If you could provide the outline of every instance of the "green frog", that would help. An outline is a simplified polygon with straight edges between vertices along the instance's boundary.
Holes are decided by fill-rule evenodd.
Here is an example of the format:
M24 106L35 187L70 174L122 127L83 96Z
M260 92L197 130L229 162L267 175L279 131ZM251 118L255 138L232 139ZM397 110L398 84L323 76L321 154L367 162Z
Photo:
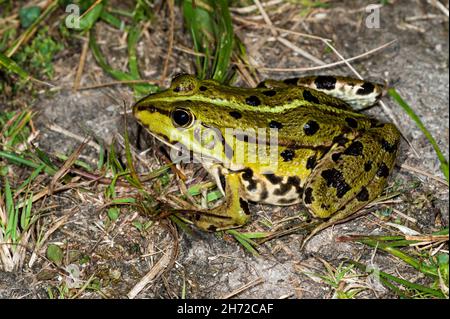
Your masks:
M314 218L322 222L311 232L310 236L325 228L342 220L359 210L380 195L394 166L400 140L400 135L395 125L382 122L355 111L377 103L384 89L382 85L346 77L328 76L313 76L289 79L282 81L266 80L255 88L243 88L224 85L212 80L199 80L195 76L183 74L175 77L169 89L146 96L133 106L133 115L151 134L181 154L192 155L194 160L200 162L213 177L225 198L222 204L208 210L199 210L189 215L193 223L203 230L214 231L240 227L250 220L249 202L277 205L288 205L303 203Z

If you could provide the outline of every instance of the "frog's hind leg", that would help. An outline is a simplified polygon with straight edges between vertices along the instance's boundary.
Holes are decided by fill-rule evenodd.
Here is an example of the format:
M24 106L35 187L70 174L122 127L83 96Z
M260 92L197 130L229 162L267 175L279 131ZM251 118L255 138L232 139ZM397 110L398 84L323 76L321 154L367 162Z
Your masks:
M393 124L381 124L377 127L372 128L346 143L336 144L324 157L321 162L313 171L304 188L303 201L314 217L330 218L315 228L310 234L308 239L321 230L346 218L362 208L381 194L386 183L390 172L393 168L400 139L399 132Z
M375 104L382 96L384 89L383 85L349 77L333 76L310 76L306 77L303 77L285 80L284 82L293 84L299 86L303 86L317 90L342 100L349 104L355 111L360 110Z
M193 211L193 221L196 226L204 230L210 231L214 231L239 227L245 224L250 218L250 212L248 206L248 202L241 197L241 184L238 174L230 173L226 175L221 175L220 180L220 185L218 185L225 194L225 199L224 203L214 208L204 211Z

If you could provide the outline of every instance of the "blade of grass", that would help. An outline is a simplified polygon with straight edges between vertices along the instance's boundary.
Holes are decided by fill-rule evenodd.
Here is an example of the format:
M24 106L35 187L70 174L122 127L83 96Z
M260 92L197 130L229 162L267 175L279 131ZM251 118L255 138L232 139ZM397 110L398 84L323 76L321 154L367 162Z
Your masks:
M409 105L409 104L404 101L394 88L390 88L388 91L389 95L395 99L398 104L402 107L409 116L416 124L418 128L422 131L432 145L436 153L441 164L441 169L447 181L449 181L449 164L447 160L441 151L436 141L431 134L424 125L420 118L417 115Z
M15 164L23 165L36 169L41 165L44 164L45 166L45 172L50 175L53 175L56 171L53 167L49 167L47 164L43 163L40 164L24 158L19 155L12 152L8 152L0 151L0 158L3 158Z
M214 5L214 15L218 18L216 32L216 40L217 44L216 49L216 53L213 68L214 72L212 78L223 84L227 76L230 64L233 47L233 43L234 35L232 22L227 0L210 1L210 3Z
M94 29L91 29L89 36L89 44L92 53L96 61L104 71L114 78L120 81L131 81L140 80L139 76L137 78L131 74L113 68L107 63L106 59L103 55L96 41ZM147 83L143 83L137 84L129 83L128 85L134 89L139 95L143 95L156 92L159 88L157 86ZM132 41L137 41L136 38L132 37ZM137 66L133 66L133 68L137 68Z
M0 54L0 68L3 68L17 75L21 78L25 80L28 80L32 77L14 61L12 59L1 53Z
M381 277L387 279L402 285L405 287L429 294L439 298L445 298L445 296L439 291L419 284L413 283L409 281L402 279L386 273L382 271L379 271L380 278ZM372 273L374 272L374 268L369 270L368 269L365 265L355 261L351 260L347 261L353 265L354 265L360 270L371 274Z
M255 247L259 245L244 234L232 229L225 231L229 234L235 238L241 245L255 256L259 256L259 254Z
M360 240L360 242L384 251L393 255L402 260L414 268L426 275L436 278L439 276L436 268L428 265L412 257L398 249L395 248L383 242L378 242L370 240Z

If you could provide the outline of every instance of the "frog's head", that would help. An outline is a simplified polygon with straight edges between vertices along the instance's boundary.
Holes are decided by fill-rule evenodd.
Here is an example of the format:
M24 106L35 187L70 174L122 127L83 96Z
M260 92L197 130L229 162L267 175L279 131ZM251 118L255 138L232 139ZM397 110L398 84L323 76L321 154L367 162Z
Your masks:
M199 80L193 76L184 74L178 76L173 79L169 89L157 93L151 94L137 102L133 107L133 114L142 125L148 129L151 134L167 144L179 149L180 144L184 145L184 149L208 157L212 157L216 159L221 159L224 152L224 145L222 142L222 133L217 127L221 125L211 125L210 119L215 119L220 118L219 112L204 93L205 87L208 83L213 86L218 84L213 81L203 81Z

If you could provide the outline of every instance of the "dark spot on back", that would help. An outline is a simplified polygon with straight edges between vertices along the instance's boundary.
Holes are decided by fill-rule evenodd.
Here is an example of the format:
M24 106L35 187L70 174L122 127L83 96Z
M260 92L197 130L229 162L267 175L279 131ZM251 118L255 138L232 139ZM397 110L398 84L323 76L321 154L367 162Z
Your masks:
M304 100L305 100L312 103L318 104L320 103L319 99L312 94L311 91L305 89L303 92L303 96Z
M348 117L346 118L345 119L345 120L350 127L352 128L356 128L358 127L358 123L357 122L354 118Z
M312 120L310 120L303 126L303 130L304 132L307 136L311 136L315 134L319 129L320 127L318 123Z
M295 151L290 149L286 149L280 153L280 155L283 159L285 162L290 161L294 158L295 154Z
M205 86L200 86L199 89L201 91L206 91L207 89L207 87Z
M239 199L240 205L241 206L243 210L246 215L250 215L250 211L249 209L248 202L241 198Z
M280 129L284 126L281 123L273 120L271 122L270 120L269 127L272 128Z
M375 87L374 86L373 84L369 82L365 82L358 90L356 93L356 94L361 95L367 95L373 92Z
M342 153L339 152L337 153L332 154L332 159L334 162L338 162L342 154Z
M305 189L304 196L304 203L307 204L311 204L314 200L314 196L313 198L312 191L313 191L311 187L309 187Z
M369 199L369 193L366 187L362 187L361 191L356 195L357 200L361 202L366 201Z
M364 168L365 172L369 172L372 168L372 161L368 160L370 161L368 161L364 164Z
M248 97L245 100L246 104L252 106L259 106L261 103L260 99L256 96L253 95Z
M283 83L290 85L297 85L298 81L298 78L289 78L291 79L287 79L283 80Z
M242 118L242 114L236 111L232 111L228 113L231 114L229 115L236 119L238 119Z
M257 86L257 88L267 88L266 82L264 81L260 82Z
M381 141L381 145L383 149L389 153L392 153L396 151L397 149L397 145L395 144L392 145L387 141L383 138Z
M336 194L338 198L342 198L351 188L346 182L344 177L342 173L338 170L333 168L332 169L324 170L321 175L324 179L326 182L328 187L332 187L336 188Z
M343 146L348 143L349 139L343 135L341 135L343 134L339 135L333 138L333 144L338 144L339 146Z
M266 96L271 97L276 95L278 93L274 90L268 90L261 92Z
M389 169L386 164L382 162L379 166L376 175L379 177L388 177L389 175Z
M350 145L344 152L345 155L358 156L362 155L363 153L363 144L359 141L355 141L350 144Z
M336 81L337 81L335 77L331 76L319 76L314 80L317 89L320 89L331 90L335 89Z
M316 155L312 155L314 156L310 156L307 160L306 167L308 169L313 169L316 165Z

